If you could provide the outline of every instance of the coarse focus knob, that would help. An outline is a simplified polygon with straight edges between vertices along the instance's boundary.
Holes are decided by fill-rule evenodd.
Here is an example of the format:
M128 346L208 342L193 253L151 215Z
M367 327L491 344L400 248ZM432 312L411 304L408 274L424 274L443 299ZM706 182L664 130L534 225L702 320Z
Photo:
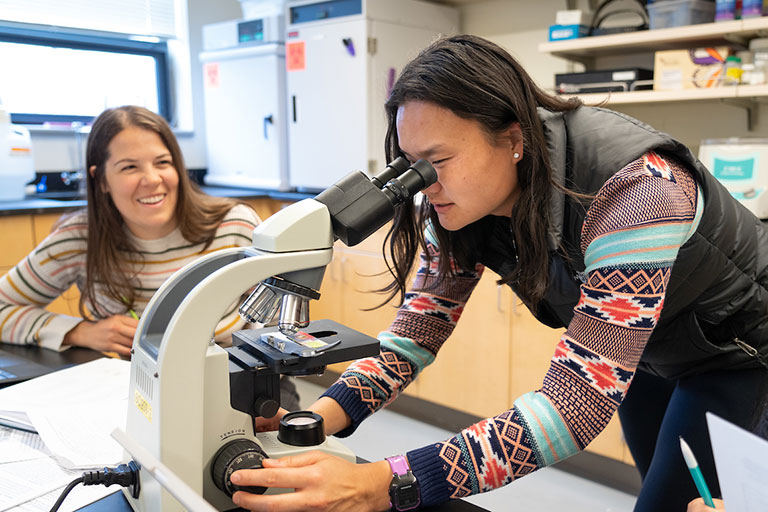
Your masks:
M233 472L243 469L261 469L263 459L268 457L262 448L256 442L246 439L238 439L225 444L215 455L211 467L213 481L216 486L231 498L236 491L240 490L255 494L263 494L268 489L265 487L238 486L232 483L230 479Z

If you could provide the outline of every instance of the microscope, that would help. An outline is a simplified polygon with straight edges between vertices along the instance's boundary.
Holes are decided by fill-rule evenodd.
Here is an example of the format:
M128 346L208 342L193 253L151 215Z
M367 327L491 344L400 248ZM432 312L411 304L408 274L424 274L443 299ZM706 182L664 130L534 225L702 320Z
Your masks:
M280 406L279 376L321 374L327 364L376 355L379 351L378 340L328 320L309 321L309 300L317 299L326 265L332 260L333 242L337 239L349 246L356 245L389 221L402 203L438 179L430 163L421 160L412 165L400 157L371 179L361 172L353 172L313 198L302 200L274 214L253 231L253 246L221 250L202 257L177 271L152 297L139 323L133 343L126 434L171 470L218 511L235 508L230 498L238 488L228 479L236 469L259 468L264 457L277 457L319 449L355 462L355 455L335 439L325 438L321 416L306 410L283 416L279 432L255 433L254 418L275 416ZM184 510L149 472L141 469L139 484L123 490L132 508L137 511L164 512ZM234 333L233 346L225 349L213 342L214 329L228 307L254 285L255 289L238 311L247 321L268 324L277 316L277 326ZM253 493L287 492L291 489L244 488Z

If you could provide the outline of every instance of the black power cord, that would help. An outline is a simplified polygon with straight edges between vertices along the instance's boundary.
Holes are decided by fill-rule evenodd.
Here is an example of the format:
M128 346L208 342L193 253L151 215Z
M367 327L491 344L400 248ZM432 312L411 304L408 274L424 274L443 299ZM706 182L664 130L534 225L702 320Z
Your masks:
M122 464L114 468L105 467L102 471L88 472L84 472L82 476L69 483L51 509L50 512L57 512L66 497L75 486L80 483L84 485L103 485L107 487L112 485L117 484L123 487L130 487L132 498L138 498L140 489L139 474L139 466L133 460L126 464Z

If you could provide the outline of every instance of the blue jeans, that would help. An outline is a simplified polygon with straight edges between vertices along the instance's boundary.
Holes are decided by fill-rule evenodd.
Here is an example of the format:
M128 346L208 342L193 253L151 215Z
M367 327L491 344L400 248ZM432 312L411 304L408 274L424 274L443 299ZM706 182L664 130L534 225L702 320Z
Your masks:
M679 436L683 437L690 446L698 461L705 479L714 498L721 496L704 413L710 412L751 431L763 412L768 386L768 369L761 369L722 370L676 380L669 380L641 371L637 372L625 398L618 410L625 438L643 481L642 488L635 506L635 512L685 512L687 503L699 495L681 454Z

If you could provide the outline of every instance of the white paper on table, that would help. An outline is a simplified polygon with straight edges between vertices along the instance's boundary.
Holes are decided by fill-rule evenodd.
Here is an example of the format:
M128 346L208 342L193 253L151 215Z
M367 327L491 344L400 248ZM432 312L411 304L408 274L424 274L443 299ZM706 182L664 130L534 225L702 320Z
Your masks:
M123 460L123 448L109 435L115 427L125 428L128 404L127 399L111 400L69 406L29 409L28 414L50 453L57 458L62 465L71 469L78 469L116 465Z
M26 411L31 408L58 405L88 404L107 400L126 399L128 395L130 378L130 362L112 358L102 358L77 365L17 384L0 389L0 419L5 411Z
M81 472L72 471L62 468L51 458L38 459L2 464L0 466L0 512L10 509L39 497L65 485L81 475Z
M729 512L765 512L768 508L768 441L757 436L711 413L706 413L710 438L725 508Z
M6 427L0 426L0 464L39 458L50 456L41 438L36 434Z

